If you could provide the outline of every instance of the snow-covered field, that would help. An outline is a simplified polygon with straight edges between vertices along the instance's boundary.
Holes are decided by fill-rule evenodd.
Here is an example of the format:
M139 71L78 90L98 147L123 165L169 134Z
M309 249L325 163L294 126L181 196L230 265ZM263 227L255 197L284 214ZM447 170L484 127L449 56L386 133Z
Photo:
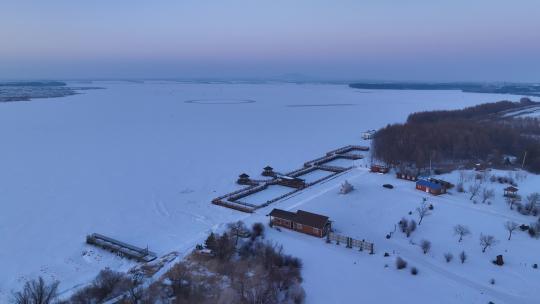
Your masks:
M374 255L347 248L343 245L327 244L323 240L286 230L269 229L268 235L271 239L283 244L287 252L302 258L304 265L305 288L308 296L308 303L434 303L489 303L538 303L540 292L537 287L540 282L540 269L533 269L532 265L540 262L540 241L530 237L527 232L515 231L510 242L503 224L509 220L523 225L536 221L537 217L520 215L515 210L511 211L502 196L504 185L487 181L483 187L495 190L495 197L490 205L470 202L468 193L452 193L436 197L429 195L415 189L413 182L396 179L392 174L383 175L371 173L364 167L348 173L331 183L318 185L291 200L278 203L258 212L250 221L267 221L264 215L274 207L293 210L299 209L327 215L333 222L334 229L341 234L374 242L376 251ZM390 240L385 238L402 217L419 221L415 211L424 198L435 207L409 239L398 229ZM529 174L519 185L523 196L540 190L540 176ZM494 235L499 242L483 254L479 242L480 233ZM466 225L471 232L460 244L452 228L458 224ZM346 179L355 187L354 191L346 195L339 194L339 184ZM404 258L409 264L406 270L396 270L394 261L397 256ZM432 248L425 256L418 245L423 238L432 242ZM491 263L499 253L504 256L505 266L499 267ZM442 177L457 184L458 172ZM463 265L459 260L460 251L465 251L468 257ZM455 257L450 263L446 263L444 256L448 251ZM410 274L410 267L418 267L419 273L416 277ZM381 187L386 183L391 183L396 187L391 190ZM507 172L493 171L492 174L505 176ZM494 285L490 284L491 279L496 280ZM386 251L391 257L383 256Z
M134 264L83 244L87 233L98 232L164 254L173 250L184 252L202 239L208 231L228 222L245 218L245 214L209 204L212 198L238 188L234 180L243 171L255 178L268 163L280 173L300 167L303 162L343 145L361 143L360 132L404 120L411 111L459 108L479 103L519 97L446 91L369 91L352 89L344 85L286 84L192 84L168 82L95 82L88 85L107 88L69 97L0 104L0 135L2 139L0 181L0 235L1 247L0 302L4 302L13 288L18 288L25 279L40 276L62 280L61 289L65 291L89 281L101 268L127 269ZM330 181L283 202L289 207L302 203L314 211L322 204L335 204L329 209L338 229L375 240L379 253L386 249L402 250L404 256L416 259L423 275L413 278L408 274L381 268L382 258L363 255L323 244L319 240L287 232L271 233L270 237L286 244L286 250L305 259L305 283L309 303L326 303L365 291L373 296L373 283L387 298L396 287L408 294L417 294L406 287L425 285L430 293L438 283L451 283L455 288L444 289L450 294L465 285L486 284L485 279L462 272L440 270L439 261L427 261L407 246L406 240L392 239L388 246L380 241L389 228L388 223L398 220L404 209L411 210L421 194L399 188L378 198L368 193L381 193L379 175L367 177L361 170L346 174L359 175L354 186L367 190L342 199L319 202L321 190L332 196L339 180ZM470 215L483 213L459 201L454 208ZM526 287L535 281L507 266L516 273L507 279L521 277ZM463 293L462 300L473 303L476 299L472 291ZM359 205L349 210L341 208L355 197ZM476 263L471 251L471 263L466 266L470 273ZM523 290L513 286L504 290L514 294ZM443 215L444 208L437 202L436 213ZM451 232L441 233L441 241L451 237ZM379 222L377 216L387 215L390 220ZM434 223L435 215L426 221L426 227ZM252 219L264 216L266 210L261 210ZM362 221L372 218L373 225L365 225ZM523 244L536 244L523 236ZM428 235L437 251L435 236ZM316 256L330 257L333 261L323 261ZM417 236L434 230L420 229ZM505 288L502 276L501 283L492 288ZM448 279L463 275L467 280ZM327 106L333 104L350 104L350 106Z

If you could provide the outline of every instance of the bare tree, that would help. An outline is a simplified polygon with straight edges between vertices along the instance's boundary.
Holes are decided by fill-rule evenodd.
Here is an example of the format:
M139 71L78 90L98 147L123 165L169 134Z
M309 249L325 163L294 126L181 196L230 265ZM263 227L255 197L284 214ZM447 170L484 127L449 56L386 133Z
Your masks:
M477 196L480 190L482 182L476 182L469 186L468 190L470 193L470 200L474 200L472 199Z
M238 239L243 236L249 233L248 229L242 221L236 221L238 222L228 224L228 228L230 232L231 235L235 237L235 245L239 244L238 243Z
M47 284L43 278L39 277L37 280L27 281L24 285L23 290L13 294L13 302L17 304L51 304L55 302L57 297L57 293L59 282L57 281Z
M424 254L428 253L431 248L431 242L427 240L423 239L420 243L420 247L422 248Z
M486 203L486 202L494 197L494 190L492 189L483 188L481 195L482 199L482 203Z
M518 228L518 224L512 221L507 221L504 225L505 229L509 232L509 235L508 240L510 240L513 232L514 231Z
M458 183L464 184L463 183L465 182L466 172L463 170L459 170L459 174Z
M416 229L417 225L415 221L414 220L410 220L405 230L406 236L409 237Z
M497 241L494 236L481 234L480 237L480 245L482 248L482 252L485 253L485 251L489 248L493 246L497 243Z
M453 254L451 253L445 253L444 256L445 260L447 263L451 262L451 261L453 258Z
M459 239L458 242L461 242L464 236L468 235L470 234L470 230L465 226L460 224L455 226L454 227L454 233L455 235L459 235Z
M465 263L466 259L467 259L467 255L466 255L465 251L462 251L459 256L460 260L462 264Z
M527 202L524 207L524 213L528 215L529 214L534 213L532 214L536 214L536 210L538 206L537 206L540 200L540 194L536 192L534 193L532 193L526 197L526 200Z
M513 209L513 207L516 202L518 202L518 198L515 196L507 196L505 199L506 202L509 206L512 211Z
M419 220L418 225L421 225L421 223L424 217L431 215L429 207L425 199L424 199L420 206L421 207L416 208L416 211L419 217Z

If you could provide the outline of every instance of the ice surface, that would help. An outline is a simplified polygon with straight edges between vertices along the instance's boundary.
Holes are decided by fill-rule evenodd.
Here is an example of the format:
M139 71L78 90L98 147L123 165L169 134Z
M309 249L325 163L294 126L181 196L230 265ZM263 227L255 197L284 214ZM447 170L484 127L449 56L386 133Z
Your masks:
M255 193L246 197L241 198L240 201L255 205L261 205L272 199L276 198L287 193L291 192L295 190L294 188L287 187L279 185L269 185L266 189Z
M306 183L311 183L323 178L332 174L334 174L334 172L327 171L323 170L315 170L300 176L297 178L304 179Z
M327 162L321 165L332 166L334 166L346 168L353 166L354 162L353 160L341 158L338 158L331 161Z

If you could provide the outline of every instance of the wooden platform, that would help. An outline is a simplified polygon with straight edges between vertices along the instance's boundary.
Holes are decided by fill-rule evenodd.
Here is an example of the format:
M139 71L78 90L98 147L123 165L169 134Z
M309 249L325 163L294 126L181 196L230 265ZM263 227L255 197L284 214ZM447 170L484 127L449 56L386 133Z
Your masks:
M146 248L141 248L119 241L97 233L90 234L92 235L87 235L86 239L86 243L108 250L117 254L123 257L126 257L130 259L134 259L140 262L149 262L156 259L157 255Z
M239 184L248 185L248 187L223 195L212 200L212 204L218 205L240 211L250 213L259 208L265 207L274 202L294 194L299 191L316 184L334 177L343 172L350 170L353 166L348 167L332 166L327 163L337 159L345 159L352 160L363 159L362 155L350 153L353 151L368 151L370 147L349 145L328 152L323 156L304 163L303 167L284 174L273 171L272 179L262 180L258 180L247 177L244 177ZM255 205L242 201L242 198L249 196L260 191L264 191L268 186L277 184L291 187L295 189L288 193L281 195L266 202L260 205ZM333 173L310 183L306 183L297 177L315 170L322 170L331 172Z

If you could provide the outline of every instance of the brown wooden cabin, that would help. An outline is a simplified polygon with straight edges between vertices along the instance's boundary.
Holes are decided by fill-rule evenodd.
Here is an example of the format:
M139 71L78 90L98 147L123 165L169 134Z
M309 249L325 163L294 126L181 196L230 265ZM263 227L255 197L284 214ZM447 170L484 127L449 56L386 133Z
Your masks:
M269 166L265 166L267 167L263 168L263 172L261 174L262 176L273 177L277 174L273 171L273 168Z
M376 173L381 173L385 174L389 172L389 168L385 166L379 165L371 165L371 172Z
M438 195L446 193L446 189L443 185L427 180L418 180L416 183L416 189L434 195Z
M331 223L328 217L310 212L299 210L295 213L279 209L274 209L269 213L271 224L283 227L314 236L322 238L331 230Z
M412 181L417 181L418 179L418 175L404 172L398 172L397 171L396 176L398 179L402 179Z
M305 180L299 178L286 176L279 176L278 180L278 184L284 186L300 189L305 188L306 186Z
M504 189L504 196L507 197L515 197L517 195L518 189L518 188L511 186L510 186Z

